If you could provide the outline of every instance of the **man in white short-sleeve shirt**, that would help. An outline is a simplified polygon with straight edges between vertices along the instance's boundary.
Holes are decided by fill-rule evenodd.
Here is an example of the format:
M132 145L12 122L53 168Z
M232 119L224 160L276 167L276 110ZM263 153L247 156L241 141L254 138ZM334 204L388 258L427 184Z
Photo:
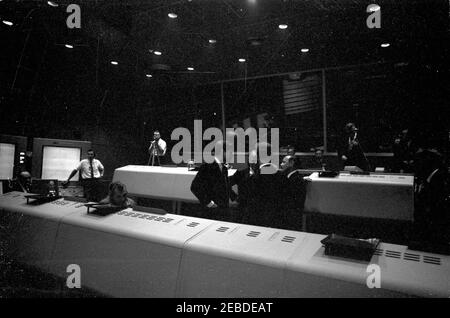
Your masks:
M166 142L162 139L159 131L154 131L154 138L150 145L149 149L148 149L150 156L149 160L148 165L154 166L158 166L164 164L165 162L165 155L167 150L167 146Z
M95 159L95 152L90 148L87 153L88 157L87 159L83 159L75 169L71 173L68 179L63 185L66 186L68 185L70 180L74 177L76 173L80 172L82 187L83 185L85 197L89 200L98 201L93 199L99 199L95 193L97 192L96 189L99 186L95 183L104 175L104 167L101 162L97 159Z

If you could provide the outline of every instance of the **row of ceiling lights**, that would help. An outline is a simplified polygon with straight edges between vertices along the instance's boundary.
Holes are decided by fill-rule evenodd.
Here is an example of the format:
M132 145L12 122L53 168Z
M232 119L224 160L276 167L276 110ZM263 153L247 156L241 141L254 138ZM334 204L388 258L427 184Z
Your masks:
M167 14L170 19L175 19L179 16L175 13L171 12ZM8 26L13 26L14 22L6 20L2 20L2 23ZM54 7L58 7L57 3L53 1L47 1L47 5ZM288 28L288 24L279 24L278 27L279 29L284 30ZM150 50L150 52L158 56L162 55L162 52L157 50ZM391 45L388 43L382 43L380 46L383 48L389 47ZM73 49L75 47L71 44L65 44L64 46L69 49ZM301 51L302 53L306 53L310 52L308 48L302 48ZM210 44L214 44L218 41L214 39L209 39L208 41ZM240 58L237 60L241 63L245 63L246 62L246 58ZM112 65L116 65L120 64L116 61L114 60L110 62ZM194 71L194 67L191 66L186 68L189 71ZM150 74L146 74L146 77L150 78L153 76ZM373 11L379 10L379 7L374 10Z

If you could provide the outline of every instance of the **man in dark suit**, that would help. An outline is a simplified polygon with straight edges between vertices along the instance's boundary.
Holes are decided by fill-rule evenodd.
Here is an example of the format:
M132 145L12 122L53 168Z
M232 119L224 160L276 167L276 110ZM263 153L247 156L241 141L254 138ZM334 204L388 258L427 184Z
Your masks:
M306 196L306 183L301 172L298 171L301 167L299 159L293 156L285 156L282 161L281 165L281 169L279 172L280 180L279 205L281 216L281 227L285 229L294 230L301 230L301 226L303 209Z
M370 167L366 157L362 149L360 142L358 138L358 129L354 123L347 123L344 129L344 135L338 148L338 155L344 167L347 166L356 166L364 171L368 171Z
M413 240L417 241L450 244L450 207L450 183L448 169L444 164L444 159L437 149L430 147L425 147L418 150L414 158L415 188L415 202Z
M223 148L222 155L216 155L213 151L214 158L214 162L210 163L203 163L200 167L198 172L191 185L191 191L198 199L202 207L202 216L208 218L216 218L220 219L227 218L230 199L235 200L236 198L234 192L232 192L228 176L228 167L225 163L225 147L223 142L219 141L219 146Z

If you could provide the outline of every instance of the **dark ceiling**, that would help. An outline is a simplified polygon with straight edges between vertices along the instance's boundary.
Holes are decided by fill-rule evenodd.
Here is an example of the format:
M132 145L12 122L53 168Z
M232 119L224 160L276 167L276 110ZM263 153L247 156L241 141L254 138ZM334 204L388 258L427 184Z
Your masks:
M145 74L152 74L154 82L161 78L169 78L171 82L186 81L205 82L317 68L385 61L409 61L413 59L432 60L436 63L444 63L447 51L441 48L448 36L448 1L428 0L380 0L375 2L381 6L381 29L370 29L366 26L367 8L374 0L183 0L122 0L77 1L81 8L81 30L69 30L66 26L66 6L74 1L54 1L59 7L50 7L46 1L14 1L2 0L0 4L0 18L15 21L12 27L0 24L2 43L6 43L1 53L2 69L11 79L30 26L35 30L25 51L26 57L30 57L31 68L38 68L43 59L54 59L75 65L74 72L96 72L97 80L99 76L111 75L111 68L121 76L146 80ZM65 43L75 44L74 49L70 50L64 47ZM282 30L278 28L278 24L287 24L289 28ZM172 12L179 16L175 20L167 17ZM390 43L389 48L381 48L380 43ZM150 51L157 50L163 52L159 57ZM239 63L237 58L245 58L247 63ZM111 60L119 61L119 65L110 65ZM310 52L302 53L301 48L307 48ZM195 71L188 71L186 67L193 67ZM208 43L213 38L217 43ZM45 57L41 58L45 46Z

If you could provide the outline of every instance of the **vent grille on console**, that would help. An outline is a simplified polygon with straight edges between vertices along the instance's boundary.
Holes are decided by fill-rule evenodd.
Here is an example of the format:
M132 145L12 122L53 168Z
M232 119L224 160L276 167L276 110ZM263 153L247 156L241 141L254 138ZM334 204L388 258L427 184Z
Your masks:
M189 227L195 227L199 225L201 223L196 222L192 222L187 225Z
M229 228L230 227L219 227L219 228L215 230L218 232L222 232L222 233L227 231Z
M261 233L262 232L253 231L249 231L251 232L247 233L247 236L252 237L258 237Z
M392 258L401 259L408 261L420 262L421 260L421 256L420 254L405 252L402 254L401 252L397 251L378 249L377 248L373 255L381 256L385 255L384 256ZM437 257L423 255L422 262L428 264L437 265L441 265L441 258Z
M283 242L292 243L295 241L296 237L288 236L284 236L281 241Z
M437 257L425 256L423 258L423 262L425 263L437 265L441 265L441 259Z
M174 220L173 218L167 218L159 216L153 215L148 215L144 213L145 214L130 212L122 211L117 213L118 215L122 215L135 218L137 217L141 219L146 219L150 221L152 220L155 221L161 222L168 223Z
M383 255L384 250L380 249L376 249L374 253L374 255L381 256Z
M400 259L401 257L401 253L397 251L386 250L385 252L385 256L387 257L396 258Z
M406 260L418 262L420 262L420 255L418 254L414 254L405 252L403 255L403 259Z

